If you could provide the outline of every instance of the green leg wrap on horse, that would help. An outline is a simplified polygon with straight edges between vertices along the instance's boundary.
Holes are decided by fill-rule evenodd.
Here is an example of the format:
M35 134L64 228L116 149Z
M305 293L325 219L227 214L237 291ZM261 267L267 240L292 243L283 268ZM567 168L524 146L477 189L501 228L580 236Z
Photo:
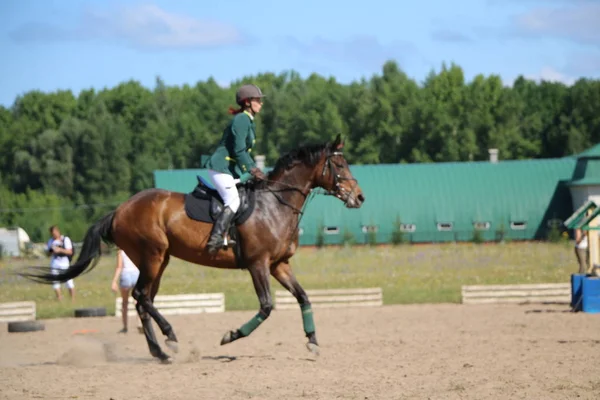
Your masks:
M255 315L252 319L245 324L239 329L243 336L247 336L255 330L265 319L259 312L259 313Z
M312 333L315 331L315 327L313 317L313 312L310 304L308 305L301 305L302 316L304 329L305 333L308 334Z

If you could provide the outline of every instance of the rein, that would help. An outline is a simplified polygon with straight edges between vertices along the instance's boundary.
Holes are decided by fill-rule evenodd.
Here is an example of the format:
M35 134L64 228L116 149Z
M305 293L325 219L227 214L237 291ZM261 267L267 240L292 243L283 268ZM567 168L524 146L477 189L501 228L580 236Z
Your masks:
M315 191L311 188L308 195L304 194L302 190L297 187L281 182L277 181L265 180L261 180L264 182L281 184L288 187L288 189L282 189L279 191L288 190L295 190L301 193L305 198L305 200L301 209L297 208L288 202L279 195L276 190L274 190L268 187L261 190L266 190L274 195L280 203L291 208L296 215L298 215L297 222L295 227L292 231L292 235L290 239L294 238L294 234L299 232L298 228L300 224L302 218L304 214L305 209L315 195Z
M353 178L348 178L340 176L334 169L334 165L339 169L344 167L331 160L331 157L343 155L343 152L335 151L327 156L326 160L323 166L323 170L320 176L324 176L328 169L333 178L334 187L333 189L325 190L324 194L335 196L347 204L357 185L353 185L352 191L348 193L348 197L344 201L341 196L347 191L341 186L341 182L346 181L352 181L357 183L357 179ZM277 184L286 186L290 190L295 190L299 192L307 199L304 204L301 210L290 204L279 196L276 192L285 190L283 189L277 191L268 187L262 190L268 191L276 197L280 203L289 207L296 213L302 216L308 200L310 200L315 193L313 189L309 190L310 195L305 194L300 188L283 182L263 179L262 182Z
M264 189L257 189L257 191L267 191L273 194L278 200L282 204L291 208L297 214L303 215L303 211L305 207L305 204L302 208L302 210L300 210L282 198L278 193L278 192L286 190L294 190L299 192L307 199L308 195L304 194L304 192L299 188L295 186L287 184L283 182L275 181L264 179L263 182L283 185L289 187L286 189L274 190L268 187ZM312 196L312 188L310 192ZM306 205L306 199L305 202Z
M261 191L264 190L268 191L274 195L280 203L292 209L294 213L298 215L297 223L294 231L298 233L298 228L302 218L304 215L304 211L314 196L316 192L313 188L309 190L309 194L305 194L300 188L283 182L264 179L260 181L264 182L286 186L288 188L276 190L267 187L263 189L256 189ZM333 189L325 190L323 194L335 196L341 200L347 205L348 200L351 198L357 185L353 185L352 191L348 195L344 201L342 198L343 194L347 192L341 185L341 182L346 181L352 181L357 182L356 178L346 178L339 175L333 165L339 169L344 167L331 160L332 157L343 155L343 152L335 151L327 156L321 176L325 176L328 169L333 179ZM299 192L304 196L305 200L301 209L297 208L281 197L278 192L285 190L294 190Z

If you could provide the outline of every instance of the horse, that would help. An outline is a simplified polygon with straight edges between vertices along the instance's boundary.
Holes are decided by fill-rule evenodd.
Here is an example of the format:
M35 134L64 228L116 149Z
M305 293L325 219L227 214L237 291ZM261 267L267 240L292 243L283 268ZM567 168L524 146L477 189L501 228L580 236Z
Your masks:
M154 319L165 338L165 343L175 354L178 350L178 341L172 326L153 305L162 276L172 256L202 266L229 269L248 269L260 306L258 313L238 329L226 332L220 343L224 345L248 336L270 316L273 307L269 278L270 274L296 298L301 310L304 332L308 340L305 347L316 355L320 354L310 299L292 271L290 260L298 248L299 222L308 197L314 194L313 190L319 188L341 200L347 208L360 209L366 198L350 170L342 151L344 143L339 134L333 142L302 146L282 156L263 180L253 180L237 186L255 194L255 206L249 217L237 227L242 257L237 261L233 250L225 248L213 256L208 253L206 245L212 224L191 219L184 210L185 194L156 188L142 190L99 219L87 230L78 259L68 268L55 275L46 267L33 267L37 272L20 272L21 276L40 283L65 282L93 269L101 256L101 244L115 245L124 250L141 272L132 294L151 355L165 363L173 362L158 344L150 318Z

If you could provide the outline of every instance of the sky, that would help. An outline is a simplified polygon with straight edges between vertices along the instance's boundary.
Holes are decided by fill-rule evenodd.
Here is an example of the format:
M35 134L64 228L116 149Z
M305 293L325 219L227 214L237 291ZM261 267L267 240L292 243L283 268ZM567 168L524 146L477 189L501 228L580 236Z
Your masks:
M223 86L228 86L231 81L262 72L280 73L294 69L303 77L315 73L347 83L380 74L386 60L395 60L403 71L421 83L432 70L439 71L443 63L455 63L463 68L467 81L479 74L498 74L508 86L519 75L538 80L543 79L571 84L580 77L600 78L600 0L367 0L309 0L290 2L282 0L151 0L144 2L125 0L2 0L0 4L0 104L9 107L17 97L31 90L51 91L70 89L77 95L82 89L112 87L131 78L152 89L158 75L168 85L194 84L212 77Z

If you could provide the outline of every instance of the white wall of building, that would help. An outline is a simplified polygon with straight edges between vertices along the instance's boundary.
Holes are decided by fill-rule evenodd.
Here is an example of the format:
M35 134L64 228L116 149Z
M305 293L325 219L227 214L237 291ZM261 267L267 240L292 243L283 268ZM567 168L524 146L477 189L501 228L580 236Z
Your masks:
M577 210L582 205L589 200L591 200L600 205L600 185L591 185L587 186L571 186L570 188L572 197L573 207L573 211Z

